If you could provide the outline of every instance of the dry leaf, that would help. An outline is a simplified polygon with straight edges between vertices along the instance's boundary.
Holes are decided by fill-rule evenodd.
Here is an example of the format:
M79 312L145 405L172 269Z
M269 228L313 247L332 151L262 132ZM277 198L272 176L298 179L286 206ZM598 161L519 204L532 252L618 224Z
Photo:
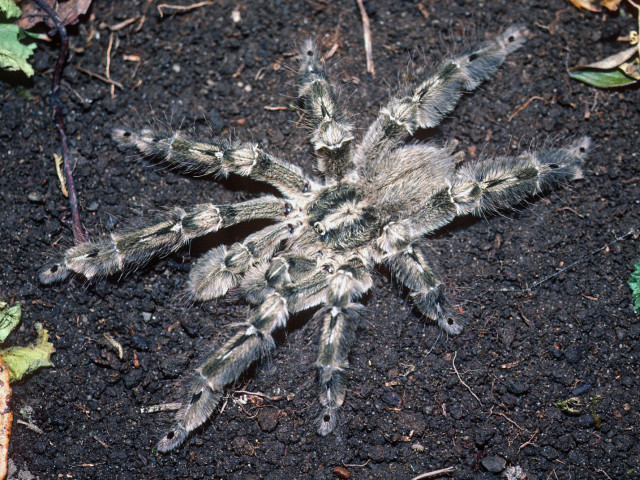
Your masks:
M571 70L584 69L591 69L604 70L616 68L633 57L639 49L634 46L610 56L602 60L585 65L579 65L571 68Z
M622 0L601 0L599 4L603 6L606 8L611 11L616 11L621 1Z
M10 406L11 394L9 373L8 369L0 357L0 479L6 478L8 463L8 452L13 416L12 411Z
M91 0L69 0L65 1L47 0L43 0L55 10L63 25L71 25L78 22L78 17L86 13L91 3ZM26 30L27 30L44 21L51 28L56 28L55 24L48 14L41 9L33 0L25 0L19 3L22 13L17 25Z
M590 11L595 12L599 12L603 10L600 5L597 1L593 0L569 0L569 2L578 8L583 8Z

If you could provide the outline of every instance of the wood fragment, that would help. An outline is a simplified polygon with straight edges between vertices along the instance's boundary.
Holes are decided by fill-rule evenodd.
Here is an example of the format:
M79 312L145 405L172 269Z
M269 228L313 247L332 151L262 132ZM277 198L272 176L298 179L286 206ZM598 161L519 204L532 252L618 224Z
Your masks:
M60 184L60 189L64 197L68 198L69 194L66 188L66 181L64 175L62 166L63 160L62 156L58 155L59 154L54 153L54 160L56 171Z
M12 426L13 414L11 408L11 393L9 371L0 357L0 479L4 479L7 475L8 461L8 452Z
M371 38L370 21L363 3L363 0L356 0L360 12L363 25L363 30L365 50L366 59L367 67L367 72L374 76L375 76L375 69L372 56L372 47Z
M39 434L44 434L43 430L40 429L37 425L18 419L16 423L24 426L30 430L31 430Z
M106 54L106 60L105 77L109 80L111 80L110 73L111 54L113 43L114 35L113 31L110 33L108 46ZM112 82L110 85L110 94L111 98L114 98L115 91L115 87Z
M429 13L425 5L424 4L424 0L423 0L416 5L418 10L425 19L428 19L429 17Z

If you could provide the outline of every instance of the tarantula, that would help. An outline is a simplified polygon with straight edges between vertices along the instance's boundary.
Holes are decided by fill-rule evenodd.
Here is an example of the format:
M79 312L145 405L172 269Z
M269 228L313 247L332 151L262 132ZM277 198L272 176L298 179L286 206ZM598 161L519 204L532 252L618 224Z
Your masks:
M382 263L409 293L417 310L449 334L459 334L463 325L452 314L444 297L442 282L431 268L422 238L450 222L457 216L490 212L516 205L531 196L580 176L580 166L590 143L586 137L564 147L486 159L457 166L451 147L441 148L433 144L405 143L416 130L435 126L452 111L464 90L472 90L496 71L507 55L522 45L528 33L524 27L510 27L493 41L481 43L441 63L434 74L385 105L359 144L355 143L354 128L338 101L312 41L303 43L297 88L308 121L320 179L306 174L298 167L273 156L255 144L224 141L203 142L175 132L114 130L115 138L168 165L199 174L239 175L272 185L280 192L232 205L201 204L186 208L175 207L138 226L111 234L105 239L77 245L41 271L40 278L46 284L78 273L89 279L121 272L128 266L140 266L155 256L174 252L194 238L243 222L266 220L270 224L240 242L212 249L199 260L190 274L188 292L195 301L219 298L235 287L254 307L245 324L198 369L194 385L177 416L176 423L158 444L159 451L168 451L181 444L190 432L205 422L219 404L225 387L235 381L255 360L274 347L273 331L286 325L289 314L318 307L313 318L322 322L317 368L322 412L318 420L318 433L325 436L335 428L337 411L345 400L345 369L359 311L364 307L357 301L372 287L372 269Z

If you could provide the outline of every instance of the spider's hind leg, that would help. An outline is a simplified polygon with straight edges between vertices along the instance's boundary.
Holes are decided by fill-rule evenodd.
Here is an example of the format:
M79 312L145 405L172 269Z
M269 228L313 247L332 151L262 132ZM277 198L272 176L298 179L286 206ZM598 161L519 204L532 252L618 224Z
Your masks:
M199 375L191 391L189 399L178 414L176 423L158 444L158 451L166 452L180 445L189 433L204 423L216 408L221 398L224 387L235 381L249 366L266 352L274 347L273 333L275 329L285 325L289 314L286 301L279 293L275 292L253 311L248 320L246 329L238 332L217 351L198 371Z
M317 169L330 179L339 180L346 175L352 167L351 158L351 146L354 138L353 133L353 125L346 120L346 116L339 103L333 88L327 79L324 69L318 58L317 48L312 40L307 40L303 45L301 54L302 58L298 76L298 88L312 136L311 140L317 157Z
M344 372L348 365L347 357L354 339L355 322L362 307L356 300L371 287L372 281L367 269L359 260L355 258L338 269L328 284L326 306L317 312L314 318L322 318L323 324L316 366L318 371L318 378L320 390L320 402L324 408L318 419L318 433L323 436L333 432L337 422L337 412L344 402L346 391L346 383L344 379Z

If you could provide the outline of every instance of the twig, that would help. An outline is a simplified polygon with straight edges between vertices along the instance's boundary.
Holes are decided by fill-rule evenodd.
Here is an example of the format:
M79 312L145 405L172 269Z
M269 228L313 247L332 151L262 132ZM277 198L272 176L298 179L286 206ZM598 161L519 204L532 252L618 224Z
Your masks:
M167 4L160 4L157 8L161 18L164 16L162 9L170 9L182 11L189 11L204 6L213 4L215 2L208 0L210 1L204 1L200 2L190 5L186 6Z
M361 16L363 27L364 41L366 58L367 68L367 72L374 76L375 76L375 70L372 55L371 33L370 28L370 22L365 8L362 0L356 0Z
M518 452L518 453L525 447L531 444L533 440L538 433L540 429L538 427L530 438L529 440L528 440L519 447Z
M69 195L69 200L71 215L71 225L75 244L85 243L89 238L80 220L78 200L72 173L69 147L63 119L62 106L59 94L61 78L68 52L68 38L65 26L53 8L52 8L43 0L35 0L38 6L47 13L53 22L60 39L60 50L52 80L52 84L50 96L54 112L54 119L60 136L61 146L67 190Z
M520 112L526 108L533 100L541 100L545 102L545 103L549 103L555 99L555 95L551 100L546 100L545 98L538 96L533 96L528 100L521 106L516 109L515 111L508 119L509 122Z
M501 416L511 423L519 429L525 431L527 431L528 430L524 428L519 425L513 420L509 418L506 414L502 413L497 413L497 415Z
M76 69L90 76L98 79L106 83L114 85L121 89L123 89L123 87L121 83L105 77L104 76L91 71L79 66L76 66Z
M453 368L459 380L469 391L472 395L478 402L482 407L482 403L478 397L472 390L469 386L469 385L464 382L461 377L455 365L455 360L457 355L457 351L456 351L453 358L452 362Z
M243 395L241 394L252 396L256 396L264 398L271 401L277 401L281 400L285 398L284 396L269 396L260 392L252 392L244 390L236 390L232 393Z
M110 33L108 46L106 54L106 60L105 77L109 80L111 80L110 73L111 54L113 43L114 33L113 31ZM110 97L114 99L115 91L114 83L111 82L110 89Z
M139 16L135 16L114 25L110 25L105 23L102 23L98 26L101 28L105 28L111 31L111 32L118 31L135 22L141 17Z
M445 474L448 474L453 472L455 468L453 467L445 467L447 468L432 471L430 472L426 472L415 477L411 480L422 480L438 476Z
M364 467L368 465L369 462L370 464L370 459L369 459L363 464L345 464L343 461L343 466L346 467L350 468L351 467Z

